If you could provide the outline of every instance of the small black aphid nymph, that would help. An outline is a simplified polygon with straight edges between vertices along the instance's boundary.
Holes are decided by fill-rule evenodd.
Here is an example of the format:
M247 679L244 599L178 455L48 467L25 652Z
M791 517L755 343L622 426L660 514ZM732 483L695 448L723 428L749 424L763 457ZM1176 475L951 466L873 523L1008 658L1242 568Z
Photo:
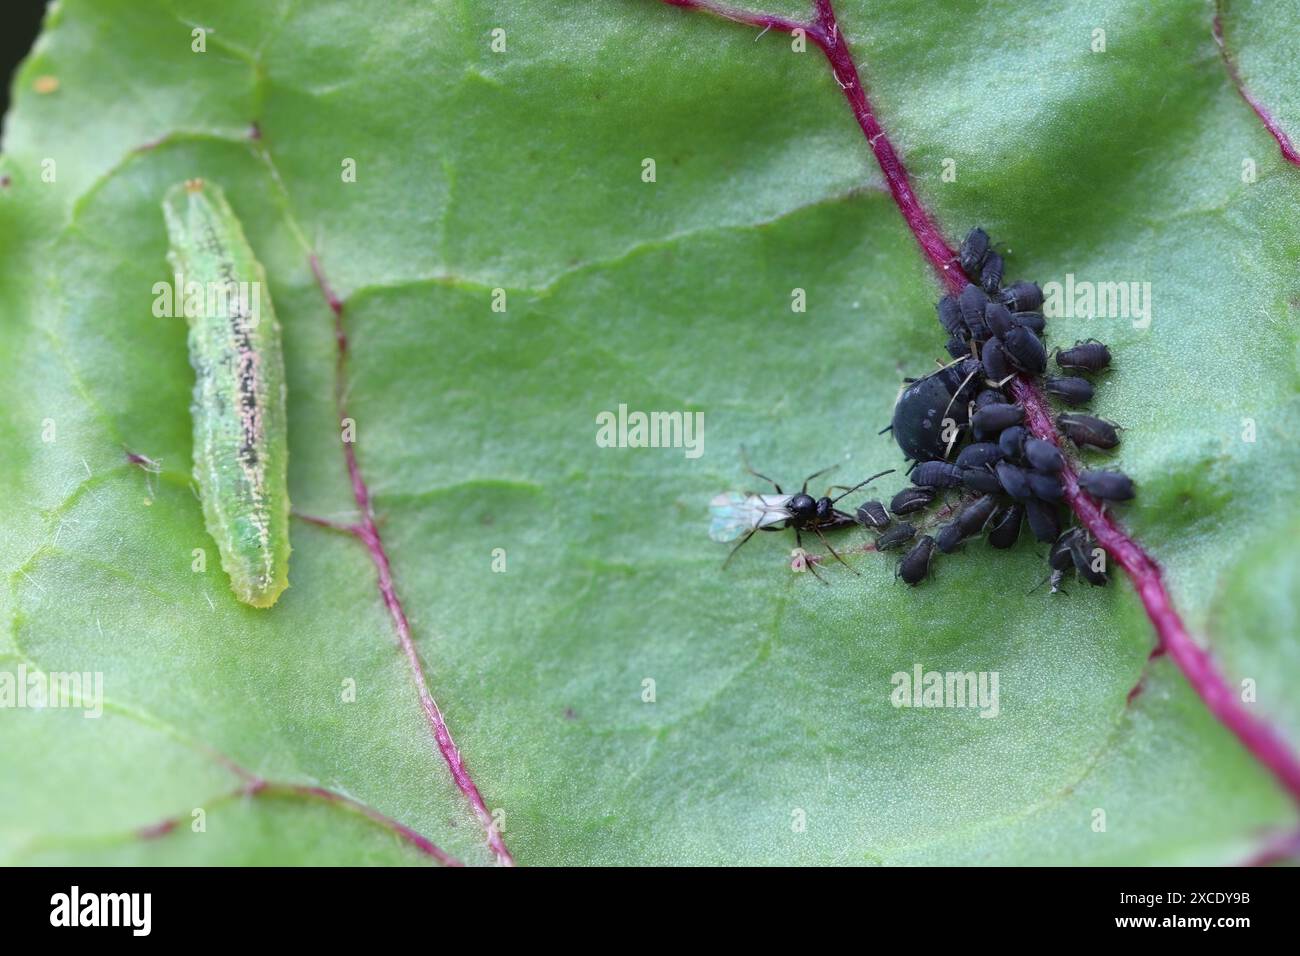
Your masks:
M1089 381L1080 377L1062 377L1046 376L1044 383L1045 390L1068 404L1077 406L1091 401L1094 395L1094 387Z
M1041 542L1052 542L1060 535L1061 527L1059 507L1036 498L1031 498L1024 502L1026 518L1036 539Z
M928 534L921 537L899 564L897 573L907 584L914 586L918 584L928 576L934 550L935 542Z
M1064 457L1060 450L1052 443L1029 435L1023 441L1023 455L1032 467L1041 472L1056 474L1063 470L1065 462Z
M956 465L941 461L928 461L922 463L914 469L911 475L911 480L915 485L936 488L944 488L955 487L962 482L962 469Z
M1085 342L1077 342L1074 347L1057 351L1056 356L1057 365L1063 369L1075 369L1095 372L1110 366L1111 356L1107 346L1093 339Z
M996 337L990 337L985 341L980 353L980 358L984 376L987 380L1000 383L1009 377L1014 371L1010 363L1009 358L1000 339Z
M1028 430L1020 425L1015 425L1002 431L998 439L998 445L1006 459L1017 460L1023 456L1023 448L1026 438L1029 434Z
M982 228L976 227L970 231L962 242L959 251L959 261L964 273L973 280L978 277L988 255L991 245L989 236Z
M882 530L888 527L891 521L889 516L881 502L874 500L862 503L856 510L855 515L859 523L867 528L875 530Z
M956 338L965 338L970 334L965 324L956 296L947 295L940 299L937 305L937 312L940 323L950 336Z
M1108 578L1105 572L1105 552L1096 547L1092 539L1085 533L1081 533L1070 542L1070 553L1077 573L1093 586L1103 586L1107 584Z
M1117 430L1117 426L1113 423L1096 417L1078 413L1062 413L1057 420L1058 425L1077 447L1089 445L1104 449L1116 448L1120 441Z
M878 551L887 551L898 547L910 541L915 537L917 530L911 523L901 522L881 535L876 539L876 547Z
M1023 406L1016 404L991 404L978 410L973 417L971 423L978 436L989 434L999 434L1005 429L1021 423L1024 417L1024 411Z
M1041 312L1026 311L1013 313L1011 317L1014 325L1028 329L1041 337L1045 329L1045 318Z
M1035 497L1042 500L1052 502L1060 501L1063 497L1064 492L1061 480L1058 475L1034 471L1029 471L1027 475L1028 484Z
M889 509L895 516L903 516L923 509L933 501L936 495L935 489L931 487L909 487L900 491L892 498Z
M1024 371L1035 374L1041 374L1046 367L1046 350L1038 336L1026 328L1017 326L1011 330L1003 341L1004 348L1012 363Z
M985 323L993 335L999 337L1005 337L1015 325L1011 312L1002 303L991 301L985 306Z
M985 292L991 296L999 290L1003 276L1004 264L1002 256L995 252L990 252L980 273L980 283Z
M955 520L940 527L935 537L935 544L940 552L946 554L951 554L958 548L965 536Z
M1038 310L1042 306L1044 299L1042 291L1037 283L1026 281L1019 281L1002 290L998 296L999 300L1006 305L1013 312L1030 312Z
M977 442L966 446L958 455L955 461L956 465L963 468L977 468L994 464L1005 457L1002 449L997 442Z
M977 342L981 342L988 337L990 333L985 318L985 311L989 301L986 293L977 285L970 283L965 286L958 299L959 307L963 321L970 334Z
M956 523L960 529L964 537L970 537L980 533L989 522L998 506L998 498L992 494L986 494L963 509L956 519Z
M979 467L961 468L961 482L966 487L984 494L994 494L1000 492L1002 489L998 478L989 465Z
M1026 470L1008 462L1002 461L995 466L995 471L1003 490L1012 497L1021 500L1025 500L1035 497L1034 493L1029 483L1029 474Z
M1135 495L1135 488L1132 479L1121 471L1089 470L1079 473L1078 480L1080 487L1089 494L1097 498L1109 501L1130 501Z
M1015 503L998 511L989 522L987 540L991 546L1000 549L1008 549L1014 545L1018 539L1023 521L1024 511L1024 506L1019 503Z

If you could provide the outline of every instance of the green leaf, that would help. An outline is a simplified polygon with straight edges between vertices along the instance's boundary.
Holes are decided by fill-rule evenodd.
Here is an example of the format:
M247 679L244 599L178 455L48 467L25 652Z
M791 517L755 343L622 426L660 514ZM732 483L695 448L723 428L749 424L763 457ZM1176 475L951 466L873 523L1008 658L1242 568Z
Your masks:
M14 82L0 187L0 501L0 671L102 672L106 712L0 709L0 860L8 862L422 862L428 859L343 805L289 797L229 797L240 783L213 751L270 780L331 788L415 829L469 863L490 862L481 831L434 745L364 548L347 536L295 520L289 590L269 612L239 605L221 573L190 484L189 368L182 320L152 317L153 285L168 278L159 201L166 186L193 175L221 182L266 270L283 331L290 404L290 494L297 512L355 521L334 406L334 320L307 264L314 251L342 300L351 349L347 397L363 468L432 691L520 863L1227 863L1295 817L1286 795L1210 715L1167 659L1155 659L1134 699L1154 636L1128 583L1047 596L1041 548L995 553L976 540L913 590L894 580L893 558L854 553L855 576L828 564L829 587L790 571L787 534L756 538L722 571L725 548L707 539L709 497L753 486L738 452L787 484L832 463L841 482L901 463L884 426L902 375L924 373L944 352L932 305L938 291L816 49L655 2L400 3L379 18L355 5L62 0ZM1122 518L1164 567L1179 608L1233 683L1255 681L1254 711L1300 747L1296 593L1298 179L1223 72L1204 2L1035 5L844 0L839 11L877 112L950 240L981 223L1005 248L1010 278L1151 283L1153 320L1053 318L1050 344L1097 336L1116 354L1093 409L1127 427L1114 462L1140 486ZM618 409L704 412L705 450L598 448L595 416ZM894 708L891 675L923 669L999 673L1000 710ZM1262 97L1285 38L1229 19L1228 38ZM124 448L162 463L156 476L126 461ZM1293 101L1276 102L1278 119L1300 129ZM206 54L190 50L194 27L208 27ZM191 571L193 549L208 549L207 572Z

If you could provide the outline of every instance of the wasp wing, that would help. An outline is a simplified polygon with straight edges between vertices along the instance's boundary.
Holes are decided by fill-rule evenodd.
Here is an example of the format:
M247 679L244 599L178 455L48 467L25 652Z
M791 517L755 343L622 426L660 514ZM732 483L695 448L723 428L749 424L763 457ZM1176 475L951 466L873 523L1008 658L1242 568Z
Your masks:
M733 541L749 532L781 523L791 516L786 506L792 495L747 495L736 492L727 492L716 496L710 503L710 514L711 518L709 535L712 540L720 542Z

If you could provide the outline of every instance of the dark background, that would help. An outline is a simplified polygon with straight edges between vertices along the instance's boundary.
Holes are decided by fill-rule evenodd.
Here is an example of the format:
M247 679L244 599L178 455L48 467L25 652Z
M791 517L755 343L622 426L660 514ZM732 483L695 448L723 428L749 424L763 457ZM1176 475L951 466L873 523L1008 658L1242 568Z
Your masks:
M30 49L38 31L45 7L45 0L6 0L3 11L0 15L0 78L4 86L0 90L0 114L8 112L14 70Z

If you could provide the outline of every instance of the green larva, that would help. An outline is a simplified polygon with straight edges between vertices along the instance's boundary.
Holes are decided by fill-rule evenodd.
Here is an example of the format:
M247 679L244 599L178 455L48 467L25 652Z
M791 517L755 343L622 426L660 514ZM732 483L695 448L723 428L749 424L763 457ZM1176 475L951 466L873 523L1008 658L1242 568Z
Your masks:
M192 406L194 471L208 531L216 543L236 598L257 608L271 607L288 584L287 571L290 551L287 479L286 393L280 332L266 286L265 274L219 186L195 178L170 188L162 200L170 242L169 260L175 272L178 310L187 318L189 353L195 376Z

